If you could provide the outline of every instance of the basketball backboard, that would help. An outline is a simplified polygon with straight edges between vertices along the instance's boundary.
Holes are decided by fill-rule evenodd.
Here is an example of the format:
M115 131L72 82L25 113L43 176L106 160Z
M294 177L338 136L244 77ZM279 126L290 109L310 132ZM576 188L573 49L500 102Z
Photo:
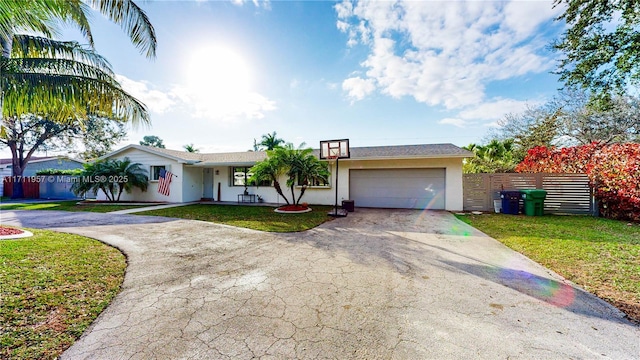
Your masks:
M320 159L341 159L350 158L349 143L349 139L342 139L338 140L330 140L320 141Z

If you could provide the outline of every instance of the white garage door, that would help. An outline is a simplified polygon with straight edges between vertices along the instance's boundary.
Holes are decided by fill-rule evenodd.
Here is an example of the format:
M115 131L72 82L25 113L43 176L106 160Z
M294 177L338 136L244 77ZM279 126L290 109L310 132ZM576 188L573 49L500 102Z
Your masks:
M372 169L370 170L350 170L350 198L355 201L355 207L401 208L424 209L445 209L445 169Z

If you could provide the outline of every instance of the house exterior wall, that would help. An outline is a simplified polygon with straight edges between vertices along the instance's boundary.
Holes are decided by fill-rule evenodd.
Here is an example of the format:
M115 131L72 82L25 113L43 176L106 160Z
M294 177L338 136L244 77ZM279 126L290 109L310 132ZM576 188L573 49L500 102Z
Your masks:
M199 168L183 166L183 179L175 178L174 177L174 181L178 184L182 183L182 202L188 202L197 201L201 199L203 195L203 168Z
M171 159L135 149L131 148L111 158L121 160L127 157L134 163L140 163L147 172L147 176L151 177L151 166L166 166L166 169L176 175L173 179L170 188L170 196L165 196L158 192L158 181L150 181L147 191L144 192L137 188L133 189L131 193L123 193L120 200L125 201L158 202L184 202L183 197L183 165ZM106 200L105 193L99 192L97 198L99 200ZM196 181L193 185L198 185L202 180L201 175Z
M378 169L431 168L444 168L446 188L445 201L445 209L452 211L461 211L463 206L462 183L462 158L446 158L442 159L411 159L389 160L342 160L339 164L338 195L338 204L349 198L350 169ZM245 187L232 186L230 179L231 167L213 167L214 174L213 189L214 199L221 201L237 201L238 195L243 193ZM301 201L311 204L331 205L335 204L335 162L331 169L330 187L308 187ZM282 204L286 202L277 193L274 187L259 186L261 187L248 186L247 190L251 194L261 195L265 202ZM286 187L286 177L281 177L280 182L283 192L288 199L292 200L290 189ZM221 195L219 200L217 193L218 183L220 183ZM300 187L295 187L297 197L300 192ZM219 174L214 175L217 169Z
M52 159L50 160L43 161L32 163L28 163L23 173L23 176L34 176L38 171L46 169L68 170L75 169L83 169L82 163L75 161L67 159Z
M196 201L202 198L205 193L203 175L207 168L182 164L162 156L132 148L120 153L114 158L122 159L127 156L134 162L141 163L146 170L150 171L151 166L165 165L169 171L177 175L173 179L171 186L171 193L169 197L157 193L158 181L151 181L146 193L136 189L130 194L123 193L121 200L143 201L184 202ZM446 189L445 200L445 209L451 211L461 211L463 206L462 158L439 158L435 159L348 160L341 160L339 166L338 199L339 204L344 200L350 199L350 169L400 169L423 168L444 168ZM223 201L234 202L238 200L238 195L244 193L244 186L233 186L231 179L231 166L211 166L213 180L211 192L215 201ZM330 187L308 187L301 201L311 204L333 205L335 201L335 162L331 170ZM251 194L259 195L265 202L281 204L285 203L272 186L248 186L247 190ZM286 177L281 177L280 182L284 194L291 200L290 189L286 187ZM300 194L300 187L295 187L296 195ZM105 199L104 194L99 194L98 199Z

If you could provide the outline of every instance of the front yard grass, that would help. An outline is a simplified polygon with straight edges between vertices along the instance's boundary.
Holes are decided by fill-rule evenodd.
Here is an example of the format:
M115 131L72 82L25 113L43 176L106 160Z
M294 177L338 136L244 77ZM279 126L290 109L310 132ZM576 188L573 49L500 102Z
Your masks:
M483 215L456 215L460 219L526 256L552 270L615 306L628 315L630 319L640 323L640 225L625 222L585 216L520 216L493 214Z
M197 204L192 205L135 213L137 215L148 215L207 221L269 232L296 232L311 229L331 219L327 214L333 207L325 206L316 205L311 207L314 211L298 214L282 214L274 212L274 208L265 206L221 205L209 204Z
M55 359L77 339L118 293L124 277L126 262L124 255L117 250L98 241L75 235L28 229L35 235L29 238L10 240L0 240L0 359Z
M89 205L91 204L78 205L78 200L70 200L72 201L67 201L24 203L6 203L0 204L0 210L51 210L70 211L75 212L79 211L94 212L98 212L103 213L120 210L142 207L141 205L111 205L107 204L101 205ZM143 205L145 206L149 206L154 204Z

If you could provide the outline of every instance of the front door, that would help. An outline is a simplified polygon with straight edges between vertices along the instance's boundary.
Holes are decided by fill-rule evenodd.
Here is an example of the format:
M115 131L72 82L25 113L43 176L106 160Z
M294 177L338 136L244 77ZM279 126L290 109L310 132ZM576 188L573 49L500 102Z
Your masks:
M207 168L203 170L203 198L208 199L213 199L214 189L213 190L214 184L213 177L214 173L213 169Z

